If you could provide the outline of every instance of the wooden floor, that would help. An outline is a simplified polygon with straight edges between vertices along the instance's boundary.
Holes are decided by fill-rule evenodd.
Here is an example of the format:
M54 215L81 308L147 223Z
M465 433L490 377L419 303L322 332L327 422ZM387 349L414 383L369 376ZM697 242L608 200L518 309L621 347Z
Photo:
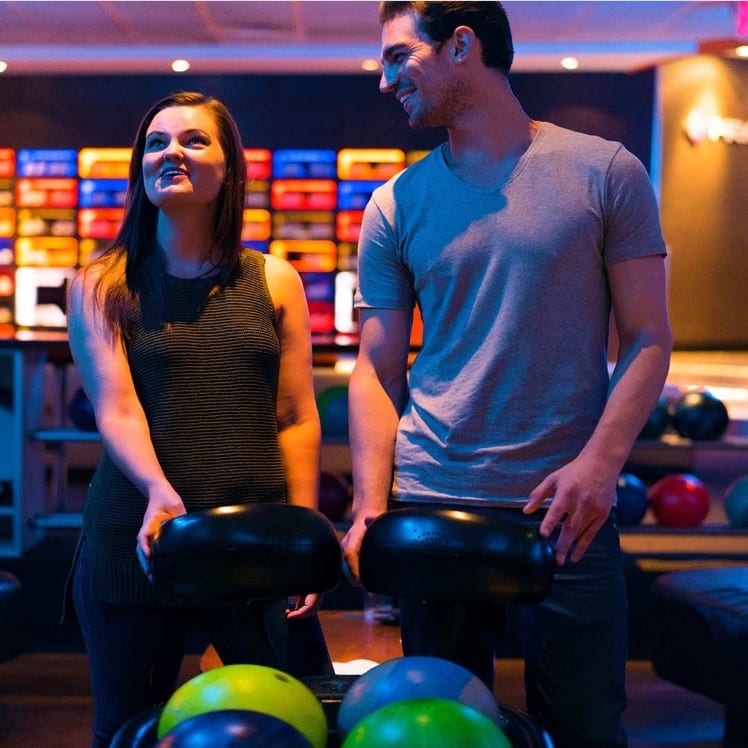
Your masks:
M0 665L0 747L7 748L86 748L90 740L91 700L85 655L80 653L39 653L26 654ZM629 708L625 718L631 748L718 748L722 729L722 713L720 707L709 700L664 682L653 673L648 662L634 661L629 664ZM359 660L383 661L400 655L398 627L364 621L362 611L322 611L322 621L333 660L345 669L355 668ZM509 705L523 709L522 664L517 659L497 663L496 698ZM183 680L196 675L200 668L200 656L191 654L185 661Z

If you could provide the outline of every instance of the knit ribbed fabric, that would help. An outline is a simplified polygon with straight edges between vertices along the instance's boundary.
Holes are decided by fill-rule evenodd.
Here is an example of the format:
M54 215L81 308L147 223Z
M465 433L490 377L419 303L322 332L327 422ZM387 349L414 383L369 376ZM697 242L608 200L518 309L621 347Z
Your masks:
M285 501L285 479L278 442L276 404L279 349L273 304L265 280L263 255L249 250L244 253L239 272L227 287L210 297L215 278L182 279L166 276L165 307L145 298L127 350L135 386L149 421L152 441L164 472L183 500L188 512L235 503ZM155 591L141 572L135 556L136 537L144 516L146 500L105 454L98 466L87 495L83 531L90 550L95 594L100 601L127 604L186 604L190 602Z

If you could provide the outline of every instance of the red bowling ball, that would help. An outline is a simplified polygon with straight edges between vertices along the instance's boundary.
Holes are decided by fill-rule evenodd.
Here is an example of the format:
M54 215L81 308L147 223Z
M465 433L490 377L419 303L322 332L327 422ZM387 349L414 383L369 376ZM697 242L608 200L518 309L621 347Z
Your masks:
M702 524L708 513L710 505L710 494L704 483L694 475L688 474L675 474L666 476L655 483L651 488L649 494L650 505L659 524L670 527L697 527Z

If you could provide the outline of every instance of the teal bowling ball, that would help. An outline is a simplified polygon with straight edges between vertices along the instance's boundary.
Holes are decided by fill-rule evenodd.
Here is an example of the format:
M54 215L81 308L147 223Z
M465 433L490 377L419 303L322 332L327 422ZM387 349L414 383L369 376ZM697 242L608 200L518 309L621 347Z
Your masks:
M324 438L332 439L347 440L349 435L348 426L348 387L341 385L335 385L324 390L317 396L317 406L320 418L321 431Z
M748 476L739 478L729 485L725 493L724 500L724 507L728 522L733 527L744 528L748 528Z
M371 713L356 725L343 741L342 748L458 748L462 747L477 748L513 748L502 728L478 710L456 701L437 698L417 698L393 702Z
M392 659L375 666L358 677L349 688L340 704L337 720L339 734L346 735L369 714L393 702L417 698L441 698L459 702L476 709L498 725L501 721L501 711L492 691L475 675L460 665L440 658L423 656L411 656Z
M647 511L649 505L647 485L635 475L623 471L619 476L616 487L616 521L619 526L626 527L640 525Z

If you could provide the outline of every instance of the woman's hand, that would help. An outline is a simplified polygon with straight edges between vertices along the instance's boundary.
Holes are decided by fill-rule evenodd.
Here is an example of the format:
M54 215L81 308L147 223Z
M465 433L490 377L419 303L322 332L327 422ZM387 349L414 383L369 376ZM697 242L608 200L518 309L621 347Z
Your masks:
M304 596L293 596L289 597L289 606L286 611L286 617L290 619L307 617L315 613L320 609L323 599L323 594L312 593Z
M163 523L173 518L186 514L186 510L180 497L175 493L166 493L150 496L142 524L137 536L137 542L147 560L151 558L151 545L155 536Z

